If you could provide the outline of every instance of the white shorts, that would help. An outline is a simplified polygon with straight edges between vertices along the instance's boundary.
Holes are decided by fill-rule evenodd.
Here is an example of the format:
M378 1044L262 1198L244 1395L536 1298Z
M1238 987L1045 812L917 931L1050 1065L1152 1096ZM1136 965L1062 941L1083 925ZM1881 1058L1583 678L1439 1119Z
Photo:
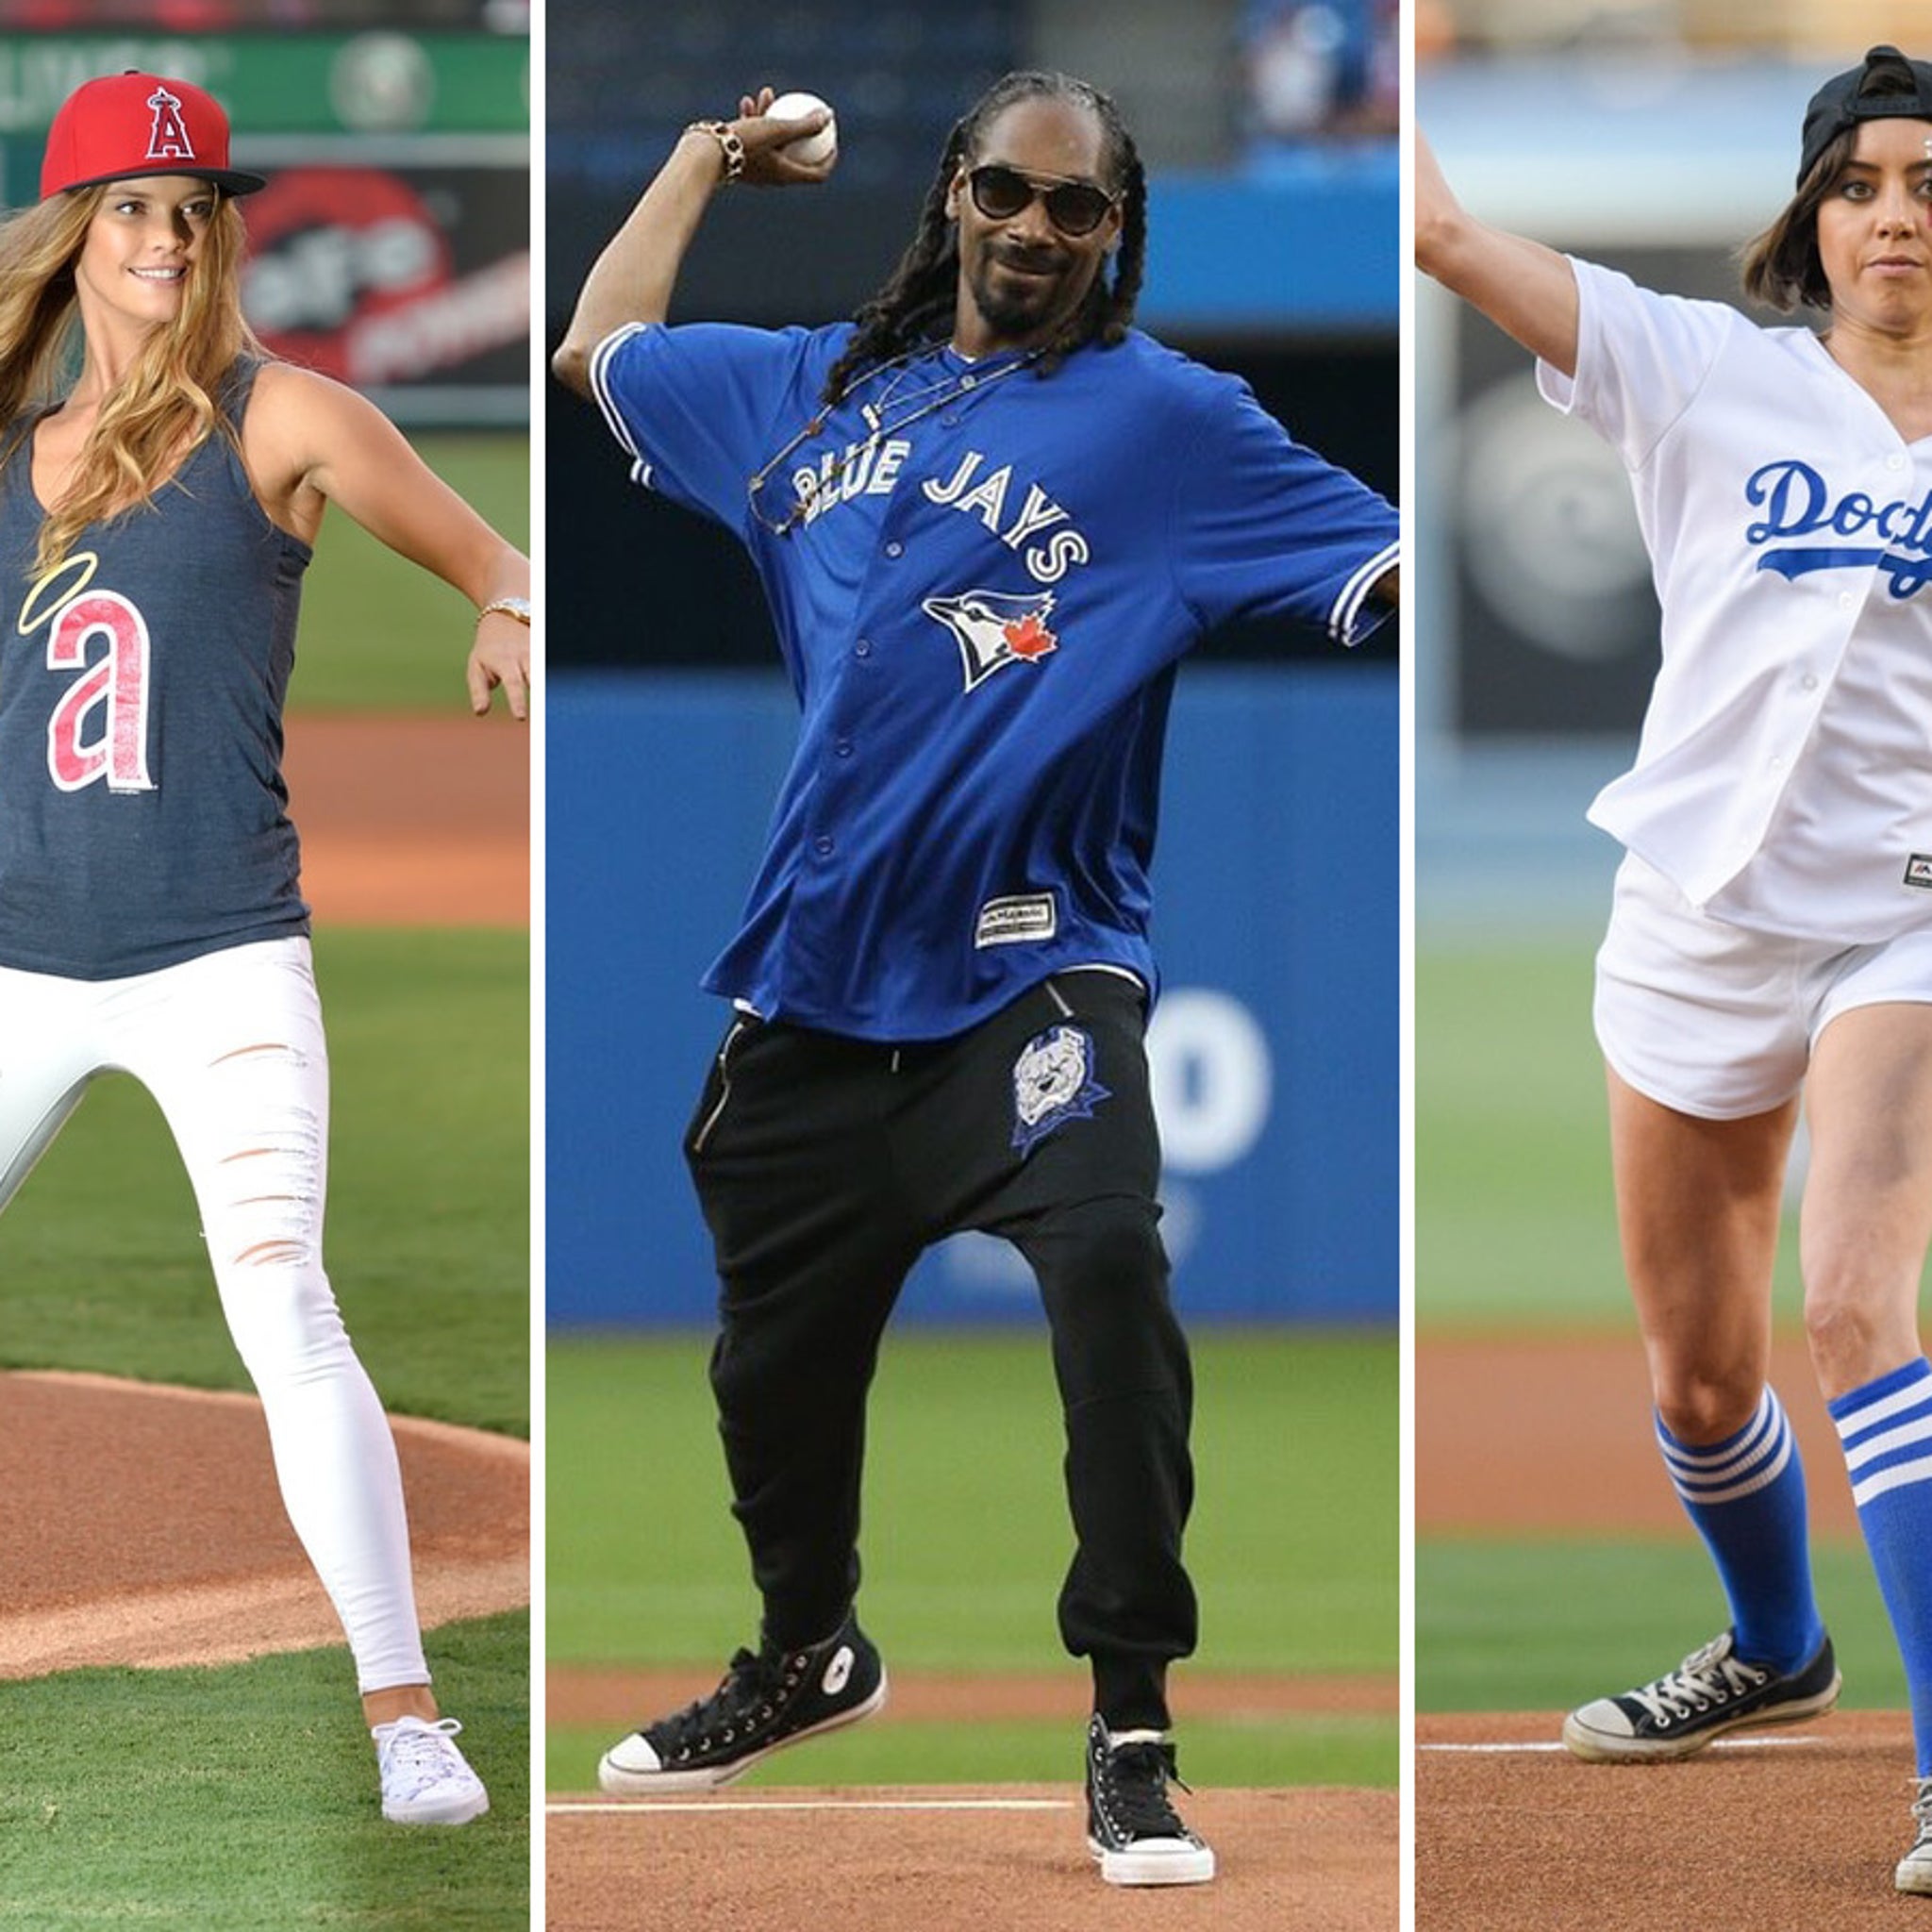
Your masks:
M1633 854L1619 868L1608 931L1597 957L1594 1017L1597 1039L1611 1068L1638 1091L1680 1112L1718 1121L1771 1111L1799 1091L1815 1042L1830 1020L1854 1008L1890 1002L1932 1002L1932 927L1923 926L1887 941L1857 945L1761 933L1715 919L1692 907L1668 879Z

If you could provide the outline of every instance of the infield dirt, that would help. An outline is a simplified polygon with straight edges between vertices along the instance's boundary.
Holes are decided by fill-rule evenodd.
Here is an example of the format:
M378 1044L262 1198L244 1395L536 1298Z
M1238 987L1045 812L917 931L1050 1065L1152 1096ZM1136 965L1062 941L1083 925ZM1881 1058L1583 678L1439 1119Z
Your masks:
M1911 1734L1904 1714L1841 1713L1807 1726L1742 1734L1678 1764L1603 1767L1572 1758L1558 1744L1561 1712L1418 1716L1415 1770L1416 1932L1881 1932L1884 1927L1932 1924L1932 1904L1892 1890L1891 1868L1911 1841ZM1416 1348L1417 1534L1559 1532L1619 1536L1690 1535L1653 1446L1644 1357L1635 1335L1602 1338L1426 1338ZM1814 1528L1856 1537L1856 1521L1838 1443L1819 1401L1791 1400L1788 1409L1807 1464ZM1780 1336L1774 1349L1773 1381L1794 1396L1812 1380L1801 1339ZM1686 1631L1685 1650L1711 1633Z
M546 1822L548 1932L644 1932L673 1922L691 1932L782 1932L825 1924L845 1932L1109 1932L1128 1923L1241 1932L1307 1927L1330 1932L1391 1932L1398 1922L1398 1799L1394 1792L1320 1789L1200 1792L1185 1801L1188 1819L1217 1850L1219 1872L1212 1884L1128 1892L1103 1884L1084 1846L1084 1808L1074 1786L815 1790L799 1789L673 1803L612 1805L592 1797L552 1798Z

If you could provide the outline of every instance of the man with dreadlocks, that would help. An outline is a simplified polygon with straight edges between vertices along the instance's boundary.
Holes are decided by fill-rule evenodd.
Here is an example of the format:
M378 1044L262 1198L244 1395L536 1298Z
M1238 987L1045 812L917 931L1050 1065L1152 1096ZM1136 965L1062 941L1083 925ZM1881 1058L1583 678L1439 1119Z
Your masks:
M563 383L600 403L640 481L736 530L762 575L805 723L741 929L705 980L736 1007L685 1141L723 1283L711 1376L735 1499L764 1609L759 1648L739 1653L714 1694L623 1740L601 1761L604 1788L634 1794L716 1789L780 1748L879 1709L886 1672L855 1615L864 1405L884 1324L906 1274L926 1245L966 1227L1009 1239L1039 1277L1066 1420L1068 1489L1077 1547L1058 1605L1065 1645L1091 1664L1095 1701L1087 1747L1090 1846L1113 1884L1192 1883L1212 1877L1213 1855L1174 1812L1166 1669L1194 1647L1195 1602L1179 1550L1191 1493L1189 1354L1171 1307L1156 1196L1159 1159L1141 1036L1158 978L1145 930L1161 746L1177 660L1205 631L1234 616L1285 611L1355 642L1394 601L1398 522L1380 497L1292 442L1242 385L1175 356L1131 327L1145 244L1145 178L1132 141L1108 96L1066 76L1021 73L1001 80L953 130L908 252L854 325L777 331L663 324L679 264L712 193L726 183L811 185L830 171L785 149L825 120L771 121L769 91L742 101L737 121L694 124L592 270L554 367Z

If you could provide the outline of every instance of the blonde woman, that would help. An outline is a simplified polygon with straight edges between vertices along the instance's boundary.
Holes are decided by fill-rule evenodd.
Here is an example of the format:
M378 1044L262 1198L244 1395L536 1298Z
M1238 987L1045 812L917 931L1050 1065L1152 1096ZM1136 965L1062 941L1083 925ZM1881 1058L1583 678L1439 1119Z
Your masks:
M86 83L65 102L49 134L39 204L0 227L0 1211L101 1070L130 1071L160 1104L192 1179L228 1328L262 1400L288 1514L343 1622L376 1748L384 1817L399 1823L464 1824L489 1806L432 1694L415 1613L399 1468L385 1417L346 1335L322 1264L328 1094L325 1053L279 755L301 577L331 501L384 542L472 596L481 612L468 671L471 704L483 714L500 685L515 716L527 713L527 562L425 468L391 424L355 392L265 357L242 317L237 289L243 231L234 199L264 184L228 166L229 127L216 102L190 84L132 72Z

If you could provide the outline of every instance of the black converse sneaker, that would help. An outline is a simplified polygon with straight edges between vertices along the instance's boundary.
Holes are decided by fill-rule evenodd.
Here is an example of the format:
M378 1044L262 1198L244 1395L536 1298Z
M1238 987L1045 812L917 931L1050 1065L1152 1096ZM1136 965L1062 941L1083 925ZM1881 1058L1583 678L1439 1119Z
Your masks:
M1728 1731L1748 1727L1799 1722L1828 1713L1837 1703L1841 1682L1828 1636L1807 1664L1789 1674L1736 1656L1733 1631L1727 1631L1684 1659L1677 1669L1645 1686L1586 1705L1566 1717L1562 1736L1569 1750L1589 1760L1611 1762L1662 1760L1690 1756Z
M1214 1877L1214 1853L1179 1820L1166 1793L1170 1780L1187 1790L1176 1774L1174 1747L1158 1731L1126 1731L1111 1735L1096 1714L1089 1725L1086 1762L1089 1846L1107 1883L1128 1886L1201 1883Z
M785 1652L765 1643L758 1654L740 1649L724 1679L712 1694L628 1736L603 1756L597 1780L606 1791L625 1795L706 1790L724 1786L778 1750L818 1734L857 1722L880 1709L887 1700L887 1679L879 1654L849 1613L838 1630L823 1642Z

